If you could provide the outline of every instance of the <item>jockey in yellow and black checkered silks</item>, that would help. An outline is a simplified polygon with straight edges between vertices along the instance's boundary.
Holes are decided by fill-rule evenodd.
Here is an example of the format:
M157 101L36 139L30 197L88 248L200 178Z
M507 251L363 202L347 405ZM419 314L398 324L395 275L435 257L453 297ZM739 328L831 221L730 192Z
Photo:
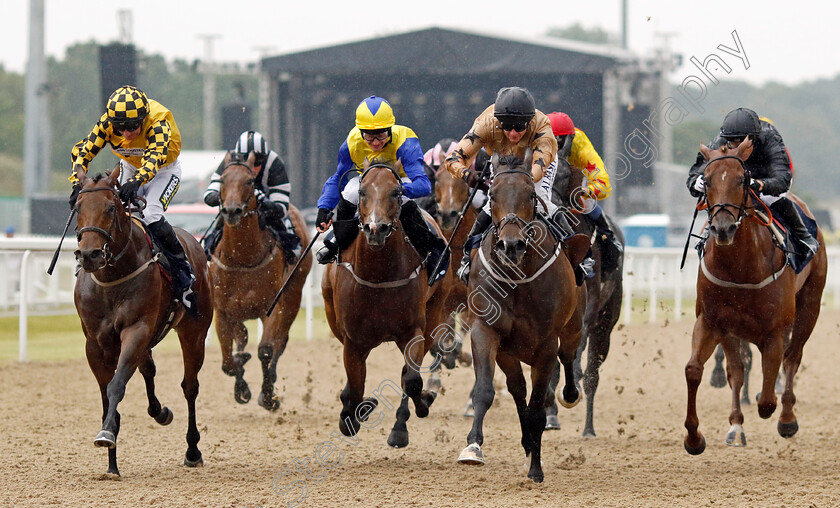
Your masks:
M88 136L75 145L71 154L73 170L69 180L76 183L76 171L79 166L86 172L91 161L105 145L109 144L114 154L138 169L135 178L142 184L148 183L161 167L171 164L178 158L181 148L181 136L177 125L171 112L157 101L149 99L144 92L133 86L126 85L113 92L106 104L106 111L101 116ZM141 127L139 135L133 136L128 135Z

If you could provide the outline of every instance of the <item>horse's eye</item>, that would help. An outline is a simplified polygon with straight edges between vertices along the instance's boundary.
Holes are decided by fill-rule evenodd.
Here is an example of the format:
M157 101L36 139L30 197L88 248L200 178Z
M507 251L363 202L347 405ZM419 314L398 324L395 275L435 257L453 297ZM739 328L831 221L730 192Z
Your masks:
M116 207L113 203L106 208L105 214L113 215L114 214L116 210Z
M255 179L253 178L249 179L248 179L246 183L250 186L255 184Z
M391 198L396 199L400 197L401 193L398 189L391 192Z

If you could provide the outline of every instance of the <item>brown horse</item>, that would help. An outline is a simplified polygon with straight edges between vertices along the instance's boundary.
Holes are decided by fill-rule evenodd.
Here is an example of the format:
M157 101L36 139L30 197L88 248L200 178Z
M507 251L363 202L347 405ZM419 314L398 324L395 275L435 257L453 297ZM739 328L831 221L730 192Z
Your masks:
M399 176L391 166L366 162L359 186L359 211L362 234L343 252L339 263L327 265L322 283L326 314L331 330L342 344L347 383L340 396L343 405L340 415L339 428L345 436L355 435L379 402L378 397L390 408L394 407L381 392L385 380L374 393L375 397L365 399L366 360L371 350L384 342L394 341L406 359L401 376L401 392L394 382L392 388L401 398L394 426L388 438L388 445L395 447L405 447L410 442L406 422L410 416L408 397L413 400L416 415L421 418L426 417L437 393L424 389L420 373L423 359L435 339L433 332L443 321L443 305L452 275L451 271L431 287L427 285L427 276L423 261L408 241L399 222L402 194Z
M493 227L473 256L468 298L473 314L471 341L476 383L474 394L475 415L472 428L467 438L468 446L460 453L459 462L467 464L483 464L483 420L494 399L493 377L496 363L506 375L508 390L514 399L520 421L523 447L530 460L529 478L536 482L544 480L541 462L541 440L546 422L547 391L550 379L556 370L558 356L564 368L565 384L562 395L564 401L572 403L580 398L574 382L572 366L581 337L586 297L585 286L576 287L572 263L579 263L589 248L588 238L578 234L563 245L554 240L544 223L537 221L538 199L531 176L531 154L529 150L524 161L508 156L501 159L495 154L492 161L495 173L490 192ZM526 405L526 383L520 361L530 365L532 388L530 400Z
M454 230L461 213L470 197L470 189L463 180L452 176L447 170L437 170L435 179L434 196L437 207L436 220L445 238L451 238L450 249L451 253L449 272L456 274L468 235L477 217L477 210L472 206L467 207L466 211L456 232ZM467 303L467 287L458 276L445 279L450 286L444 308L448 326L454 329L457 316L462 325L462 330L468 327L471 317ZM455 368L456 362L464 366L471 366L471 355L463 350L461 340L456 343L451 345L433 344L432 355L441 359L441 364L449 369ZM468 405L468 411L472 412L471 401Z
M559 190L556 201L567 211L566 216L575 233L583 234L590 238L591 254L596 263L593 269L593 276L586 279L587 297L586 311L584 317L584 331L574 363L575 382L582 383L586 399L586 410L585 423L582 435L586 437L595 437L594 422L594 401L600 378L599 369L608 356L611 340L611 334L619 318L623 296L623 253L618 260L616 271L606 274L602 270L600 242L594 240L595 232L592 222L579 213L582 209L577 199L585 188L582 170L570 167L565 159L561 158L557 168L554 190ZM552 397L547 411L547 429L560 429L560 424L557 415L558 409ZM623 234L615 222L603 212L620 242L624 244ZM550 387L552 394L559 381L559 376L555 376L552 380ZM583 351L587 351L586 371L581 368Z
M193 287L197 300L196 314L192 314L174 300L168 278L162 274L144 228L131 220L119 198L116 188L120 171L118 167L107 177L88 178L81 171L76 174L82 186L76 205L78 213L78 249L75 254L83 269L78 275L74 293L75 304L86 339L86 354L89 365L99 385L103 407L102 427L93 444L109 449L109 473L118 475L116 443L120 427L120 415L116 408L124 396L127 382L138 367L144 378L148 400L148 414L163 426L173 420L172 412L160 403L155 395L154 377L156 372L151 350L171 328L176 330L181 344L184 366L182 386L188 408L187 450L184 462L186 466L198 466L204 462L197 446L200 436L196 423L195 404L199 389L198 373L204 361L205 339L213 316L212 291L205 257L201 247L192 235L179 228L174 228L197 277Z
M784 361L785 384L777 430L782 437L791 437L798 431L798 424L793 408L796 399L793 390L793 380L800 364L804 345L812 332L820 312L820 301L826 278L827 260L822 233L818 232L819 249L809 264L798 275L787 265L784 251L774 246L773 235L758 215L757 206L749 187L751 178L743 163L753 151L752 143L748 139L732 151L724 147L715 151L701 144L701 152L707 162L704 173L705 199L708 206L710 241L706 242L697 282L696 322L693 330L692 353L685 370L688 391L685 448L691 454L701 454L705 448L705 437L698 431L699 422L696 410L696 396L705 364L719 342L723 347L727 362L727 376L732 392L732 408L729 418L731 427L726 438L727 445L746 446L739 396L744 376L744 367L740 352L740 340L747 340L756 345L761 354L762 388L757 404L759 417L767 419L772 415L777 405L774 386L780 366ZM792 331L790 343L785 348L784 337ZM804 204L791 195L809 214Z
M292 268L286 261L280 243L267 228L261 227L258 212L259 204L255 195L254 153L245 161L232 161L230 153L225 156L225 168L221 177L220 200L220 212L224 222L222 238L213 256L210 267L213 284L217 289L214 304L216 312L215 326L222 353L222 371L235 378L234 399L243 404L250 400L251 392L244 378L244 365L251 356L244 350L248 340L248 333L244 320L259 319L263 322L263 333L257 350L263 373L263 381L258 401L259 405L272 412L279 408L279 400L274 392L277 363L288 342L290 328L299 310L303 286L312 264L311 256L304 258L278 303L276 311L266 318L270 305ZM305 224L297 208L291 205L288 212L296 232L305 244L309 239ZM238 347L233 354L233 343Z

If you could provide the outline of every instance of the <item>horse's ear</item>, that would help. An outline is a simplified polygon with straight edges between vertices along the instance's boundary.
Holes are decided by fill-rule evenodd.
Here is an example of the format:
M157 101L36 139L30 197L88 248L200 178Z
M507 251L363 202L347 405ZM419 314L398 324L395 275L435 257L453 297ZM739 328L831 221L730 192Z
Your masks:
M76 176L80 185L84 185L84 184L87 179L86 173L83 168L79 166L76 171Z
M119 181L121 169L121 165L118 161L118 163L116 163L115 167L109 175L110 180L115 184Z
M246 162L247 164L251 169L253 173L257 173L255 166L256 155L254 151L250 152Z
M533 152L530 147L528 148L527 148L525 153L524 164L526 168L530 170L531 164L532 166L533 156Z
M229 164L232 159L232 155L230 151L226 151L224 159L224 164L225 166Z
M402 160L397 160L394 165L393 168L397 173L400 173L403 169L403 165L401 161Z
M744 140L738 147L737 154L743 161L747 160L753 151L754 147L752 140L748 135Z
M499 156L497 152L494 152L491 158L490 162L493 167L494 168L498 168L499 164Z
M366 156L365 159L363 161L363 169L366 170L370 167L371 163L369 159Z
M711 149L706 146L706 145L701 143L700 146L700 153L703 155L704 159L708 161L711 157Z

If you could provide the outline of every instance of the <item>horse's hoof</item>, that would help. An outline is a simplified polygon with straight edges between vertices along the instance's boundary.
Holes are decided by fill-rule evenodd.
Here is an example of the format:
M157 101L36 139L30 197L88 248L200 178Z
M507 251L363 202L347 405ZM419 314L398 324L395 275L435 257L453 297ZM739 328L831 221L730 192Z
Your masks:
M351 424L353 427L352 431L347 425L347 421L349 419L340 419L339 426L340 432L345 436L357 435L360 426L353 417Z
M710 385L715 388L722 388L726 386L727 382L725 371L722 366L715 366L711 374Z
M726 444L730 446L737 447L742 447L746 446L746 439L744 430L742 426L743 425L733 424L730 428L726 436Z
M204 465L203 458L199 452L199 457L195 460L190 460L186 455L184 461L184 465L188 467L199 467Z
M797 420L792 421L794 422L787 423L783 423L779 420L777 427L778 432L782 437L787 438L793 437L798 431L799 426Z
M463 367L468 367L472 366L473 359L471 354L465 352L458 356L458 360L459 364Z
M373 397L367 397L362 401L366 405L367 411L363 414L359 414L361 422L368 422L369 417L378 406L378 400Z
M172 422L174 417L172 412L169 408L164 406L161 410L159 414L155 417L155 421L161 425L164 426L168 425Z
M258 404L263 407L267 410L272 412L278 410L280 406L279 398L273 395L266 397L264 393L261 392L258 397Z
M529 478L535 483L542 483L544 479L544 475L542 471L538 471L534 472L529 472L528 477Z
M470 397L470 400L469 398L462 414L465 417L471 418L474 417L474 407L472 399Z
M101 430L97 435L94 441L95 446L100 447L105 447L109 449L112 449L116 447L116 440L115 436L111 431Z
M587 438L595 438L596 436L594 429L590 428L585 428L582 434L582 437Z
M234 397L236 401L240 404L244 404L248 403L251 399L252 395L246 381L243 379L239 379L235 382L234 393Z
M545 430L557 430L562 429L558 418L556 415L547 415L546 419Z
M463 449L457 461L462 464L473 465L484 465L485 463L480 445L473 443Z
M698 455L704 452L706 446L705 437L701 436L701 440L698 446L694 447L690 446L687 437L684 441L684 447L687 452L692 455Z
M566 398L569 394L566 393L566 389L564 387L562 397L559 393L556 398L558 402L564 407L568 409L576 406L580 401L582 397L581 391L575 389L576 397L574 400L567 401ZM573 397L569 397L570 399Z
M394 448L403 448L409 445L409 434L407 430L402 430L392 429L392 430L387 440L388 445Z

